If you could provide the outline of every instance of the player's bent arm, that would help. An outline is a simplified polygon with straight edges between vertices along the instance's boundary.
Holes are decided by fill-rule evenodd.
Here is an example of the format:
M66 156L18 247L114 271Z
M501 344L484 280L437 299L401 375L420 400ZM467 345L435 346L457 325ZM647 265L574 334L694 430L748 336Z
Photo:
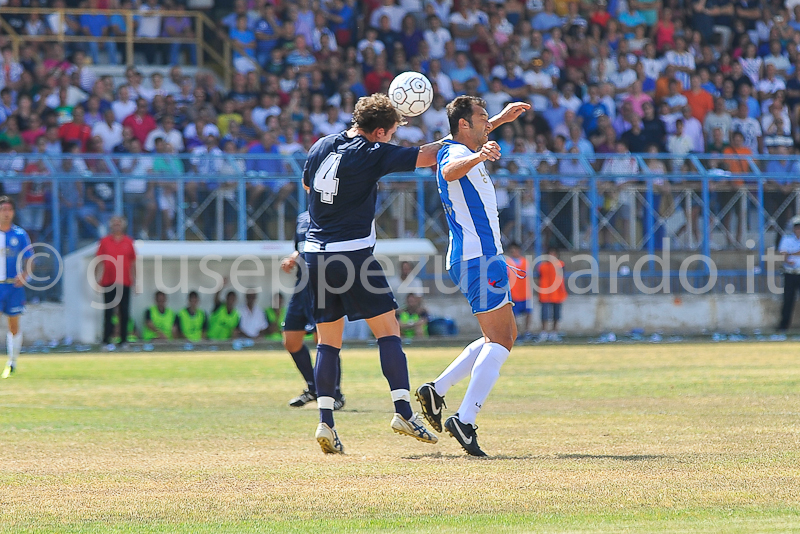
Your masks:
M473 168L480 163L489 160L496 161L500 156L499 146L494 141L490 141L481 147L481 150L469 155L455 160L446 164L442 170L442 174L445 181L454 181L463 177Z
M443 141L452 139L452 135L449 135L439 140L429 144L421 145L416 163L416 167L421 168L434 166L437 162L437 154L443 145Z
M504 124L514 121L523 113L531 109L531 105L524 102L514 102L506 105L506 107L497 115L489 119L489 122L491 126L491 131Z

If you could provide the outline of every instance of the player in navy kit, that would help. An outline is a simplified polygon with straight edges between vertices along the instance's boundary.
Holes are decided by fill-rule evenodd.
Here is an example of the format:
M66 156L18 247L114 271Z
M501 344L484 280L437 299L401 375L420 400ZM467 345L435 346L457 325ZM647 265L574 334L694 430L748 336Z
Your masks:
M307 334L316 332L315 322L313 317L312 300L310 289L303 276L303 271L307 270L303 255L305 236L309 226L309 215L307 210L298 215L294 242L295 250L291 255L281 261L281 268L288 273L297 268L297 280L294 291L288 305L282 328L284 346L290 354L307 385L306 389L298 396L289 401L289 405L293 407L300 407L317 399L317 394L311 357L308 348L304 342L304 338ZM338 410L344 407L345 397L340 391L341 373L341 366L338 365L339 373L337 377L334 398L334 409Z
M402 119L385 94L359 98L353 114L354 126L349 130L322 138L312 146L303 173L303 183L310 193L309 203L310 223L304 250L314 302L314 317L317 323L318 341L315 376L321 420L316 432L316 438L324 453L343 453L344 449L334 427L333 412L334 395L345 315L351 320L365 319L377 340L382 370L389 384L395 411L391 424L393 431L433 444L439 439L426 429L422 417L411 410L407 361L401 345L400 331L395 312L398 307L382 269L372 253L376 240L374 220L377 194L377 183L384 175L396 172L411 172L417 167L432 166L441 143L433 143L421 147L405 148L388 144Z
M13 200L7 196L0 196L0 312L6 315L8 319L7 348L8 360L1 377L6 379L16 370L16 361L22 345L22 334L19 329L19 317L24 310L25 298L25 290L23 285L31 269L33 252L28 234L21 228L13 223L15 212L15 206Z

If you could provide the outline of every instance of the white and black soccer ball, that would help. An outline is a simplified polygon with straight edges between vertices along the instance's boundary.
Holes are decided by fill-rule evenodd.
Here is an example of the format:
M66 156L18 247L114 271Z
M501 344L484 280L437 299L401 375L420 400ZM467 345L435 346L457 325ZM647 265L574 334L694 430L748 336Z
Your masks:
M431 104L433 99L433 89L429 80L423 74L408 71L400 74L394 78L390 85L388 94L393 105L403 116L410 117L418 116L427 110Z

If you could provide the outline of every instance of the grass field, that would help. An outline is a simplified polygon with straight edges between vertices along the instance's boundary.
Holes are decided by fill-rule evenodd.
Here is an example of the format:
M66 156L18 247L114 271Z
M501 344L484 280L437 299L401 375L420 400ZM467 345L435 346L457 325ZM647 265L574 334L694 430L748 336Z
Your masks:
M288 355L278 352L161 353L106 355L33 356L21 359L18 374L0 384L0 532L117 533L318 532L488 533L551 532L800 532L800 345L791 343L751 344L523 347L515 349L479 418L479 438L490 459L467 458L452 438L443 434L436 446L393 434L388 426L393 412L375 350L343 350L343 388L348 398L345 410L335 414L346 456L324 456L312 436L318 419L315 408L291 409L285 404L303 385ZM432 378L455 356L459 349L408 349L413 387ZM448 414L456 410L466 385L459 385L448 394Z

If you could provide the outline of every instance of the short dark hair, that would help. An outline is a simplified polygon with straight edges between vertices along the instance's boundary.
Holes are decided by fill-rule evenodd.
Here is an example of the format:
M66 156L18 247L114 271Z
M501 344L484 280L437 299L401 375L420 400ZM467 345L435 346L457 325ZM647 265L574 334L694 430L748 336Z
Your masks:
M189 298L198 298L199 296L197 291L193 290L189 292L188 297Z
M377 93L370 96L362 97L357 100L353 114L353 122L356 127L368 133L372 133L377 129L382 128L388 131L396 125L403 122L403 117L396 108L392 105L391 101L387 95L381 93Z
M458 132L459 128L458 125L460 119L464 119L472 126L473 105L477 105L485 108L486 102L482 99L477 97L464 95L458 97L448 104L446 108L451 133L454 137Z
M0 196L0 205L5 204L10 204L14 210L16 208L14 200L10 197L6 195L2 195L4 196Z

